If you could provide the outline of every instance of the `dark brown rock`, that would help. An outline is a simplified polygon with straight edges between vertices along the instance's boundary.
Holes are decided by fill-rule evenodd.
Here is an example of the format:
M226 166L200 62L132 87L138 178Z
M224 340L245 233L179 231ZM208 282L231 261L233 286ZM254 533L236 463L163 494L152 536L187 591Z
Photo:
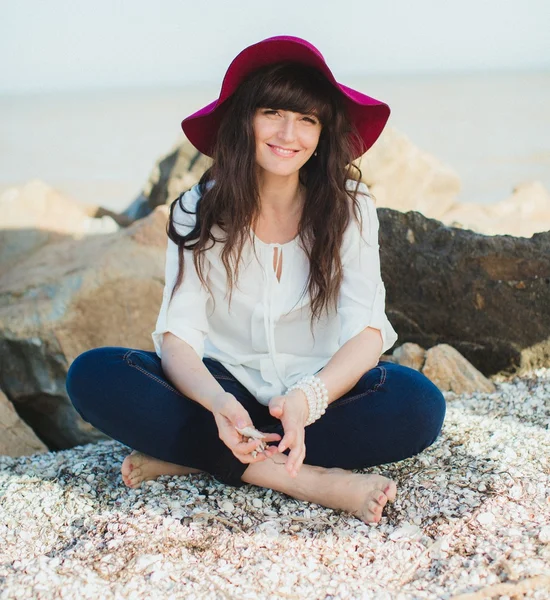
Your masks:
M382 274L386 285L388 315L399 336L400 343L413 342L427 348L443 343L453 346L485 375L506 371L550 365L550 232L536 234L529 238L518 238L510 236L487 236L470 231L448 227L417 212L402 213L389 209L379 209Z

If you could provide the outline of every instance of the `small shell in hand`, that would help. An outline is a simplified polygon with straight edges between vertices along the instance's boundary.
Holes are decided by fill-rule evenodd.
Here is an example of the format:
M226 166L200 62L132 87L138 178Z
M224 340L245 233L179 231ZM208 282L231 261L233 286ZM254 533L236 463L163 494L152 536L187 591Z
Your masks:
M265 434L259 431L251 426L249 426L244 428L240 428L236 427L237 432L246 437L256 439L263 439L266 437Z
M244 428L236 428L237 432L247 438L252 439L256 439L263 440L266 436L261 432L251 426L248 426ZM251 453L254 459L257 456L258 452L262 452L265 450L266 446L265 442L261 441L257 448Z

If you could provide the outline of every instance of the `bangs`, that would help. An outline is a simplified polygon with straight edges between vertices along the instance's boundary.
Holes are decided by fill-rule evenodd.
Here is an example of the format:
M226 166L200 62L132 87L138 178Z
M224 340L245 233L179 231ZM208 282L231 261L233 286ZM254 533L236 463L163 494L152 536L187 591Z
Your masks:
M321 73L312 68L293 64L281 64L271 68L258 88L253 108L270 108L290 111L308 115L315 115L323 125L330 122L333 118L334 112L334 89Z

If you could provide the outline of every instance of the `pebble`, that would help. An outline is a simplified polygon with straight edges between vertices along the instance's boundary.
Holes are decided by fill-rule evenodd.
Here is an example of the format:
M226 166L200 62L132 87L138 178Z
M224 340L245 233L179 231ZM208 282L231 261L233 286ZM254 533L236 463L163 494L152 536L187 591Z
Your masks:
M263 503L261 499L259 498L253 498L252 501L252 505L256 508L261 508L263 507Z
M523 494L523 490L521 485L515 485L509 490L509 494L513 499L517 500L521 498Z
M234 511L235 507L233 503L227 500L221 503L221 509L226 513L230 514Z
M392 540L410 541L421 537L422 533L421 528L416 525L406 525L399 528L394 531L389 535L389 539Z
M478 522L484 525L490 525L494 522L495 518L494 514L490 512L482 512L478 514L477 519Z
M549 525L542 527L539 533L538 538L541 542L546 543L550 543L550 525Z

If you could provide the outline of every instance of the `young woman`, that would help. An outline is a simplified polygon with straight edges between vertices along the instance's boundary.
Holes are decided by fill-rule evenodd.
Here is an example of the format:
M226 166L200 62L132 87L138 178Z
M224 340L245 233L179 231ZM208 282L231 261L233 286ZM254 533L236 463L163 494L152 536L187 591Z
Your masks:
M68 393L78 413L99 430L135 449L122 464L123 481L131 487L163 474L182 475L204 471L232 486L251 484L276 489L294 497L352 513L366 522L379 522L385 504L396 499L396 483L382 476L350 471L404 459L430 446L439 434L445 414L445 400L434 385L417 371L378 360L398 339L384 312L385 291L380 272L376 208L353 162L377 140L389 116L389 106L337 82L317 49L301 38L278 35L248 47L235 58L225 75L219 98L182 122L184 132L197 149L214 160L198 184L171 203L164 296L153 337L156 352L116 347L97 348L81 354L71 366L67 380ZM254 439L256 429L264 433L264 439Z

